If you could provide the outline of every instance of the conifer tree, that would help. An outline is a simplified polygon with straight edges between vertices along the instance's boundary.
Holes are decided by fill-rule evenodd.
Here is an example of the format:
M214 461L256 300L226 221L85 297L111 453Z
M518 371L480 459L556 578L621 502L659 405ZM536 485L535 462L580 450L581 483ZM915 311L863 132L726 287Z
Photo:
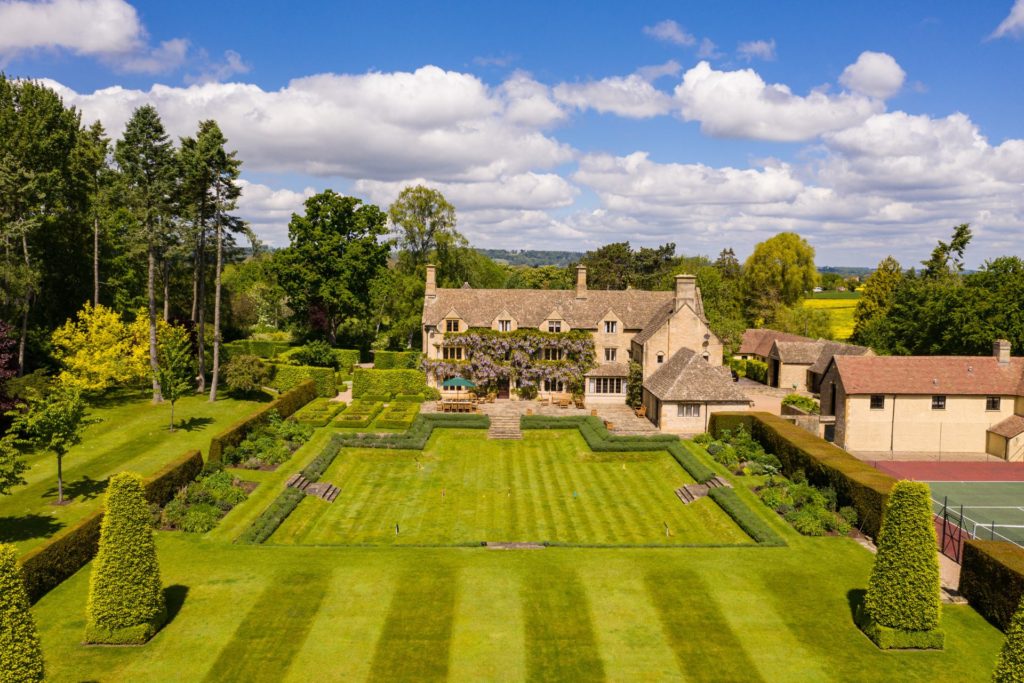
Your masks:
M22 576L17 563L17 551L13 545L0 544L0 680L12 683L26 683L44 680L44 661Z
M1010 623L1005 642L999 656L993 678L993 683L1024 683L1024 595Z
M149 640L166 621L166 609L148 505L145 499L141 475L123 471L113 476L108 483L99 547L92 569L87 610L86 641L92 643L119 644L142 644Z

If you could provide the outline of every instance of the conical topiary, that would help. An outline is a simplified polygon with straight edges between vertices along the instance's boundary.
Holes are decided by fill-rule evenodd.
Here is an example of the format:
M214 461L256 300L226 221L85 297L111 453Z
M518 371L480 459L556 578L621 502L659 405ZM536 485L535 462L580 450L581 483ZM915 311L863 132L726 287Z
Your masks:
M141 476L126 472L112 476L107 487L105 512L102 524L98 553L93 563L87 612L86 642L112 644L140 644L149 640L163 624L167 616L148 505L145 499Z
M933 526L930 490L926 483L899 481L891 490L877 541L877 554L858 623L880 648L941 648L945 639L939 629L941 588L935 531Z
M1024 683L1024 596L1011 621L1006 636L1006 640L999 656L993 678L993 683Z
M21 683L42 681L44 677L43 658L34 622L29 607L29 602L17 560L17 553L13 545L0 544L0 680Z

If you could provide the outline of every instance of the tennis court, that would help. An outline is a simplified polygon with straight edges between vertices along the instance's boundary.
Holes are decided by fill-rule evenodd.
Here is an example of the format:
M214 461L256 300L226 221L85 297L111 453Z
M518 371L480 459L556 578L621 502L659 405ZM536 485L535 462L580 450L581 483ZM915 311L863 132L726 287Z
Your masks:
M941 515L944 505L949 513L958 517L962 516L962 522L956 522L973 538L1009 541L1024 547L1024 482L1015 481L1005 482L962 482L940 481L928 482L931 489L935 514Z

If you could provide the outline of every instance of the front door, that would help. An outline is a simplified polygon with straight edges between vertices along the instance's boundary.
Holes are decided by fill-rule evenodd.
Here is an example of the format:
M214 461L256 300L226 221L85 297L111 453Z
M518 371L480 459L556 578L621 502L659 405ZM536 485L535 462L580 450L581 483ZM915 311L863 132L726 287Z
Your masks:
M497 383L497 399L508 399L510 396L510 384L508 379L499 379Z

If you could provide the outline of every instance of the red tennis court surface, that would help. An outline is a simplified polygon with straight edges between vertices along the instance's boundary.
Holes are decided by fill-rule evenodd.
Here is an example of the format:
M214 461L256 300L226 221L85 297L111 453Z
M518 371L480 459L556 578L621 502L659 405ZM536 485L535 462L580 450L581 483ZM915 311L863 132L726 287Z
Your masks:
M990 462L944 462L922 461L874 461L870 464L896 478L929 482L950 481L1005 481L1024 482L1024 463Z

